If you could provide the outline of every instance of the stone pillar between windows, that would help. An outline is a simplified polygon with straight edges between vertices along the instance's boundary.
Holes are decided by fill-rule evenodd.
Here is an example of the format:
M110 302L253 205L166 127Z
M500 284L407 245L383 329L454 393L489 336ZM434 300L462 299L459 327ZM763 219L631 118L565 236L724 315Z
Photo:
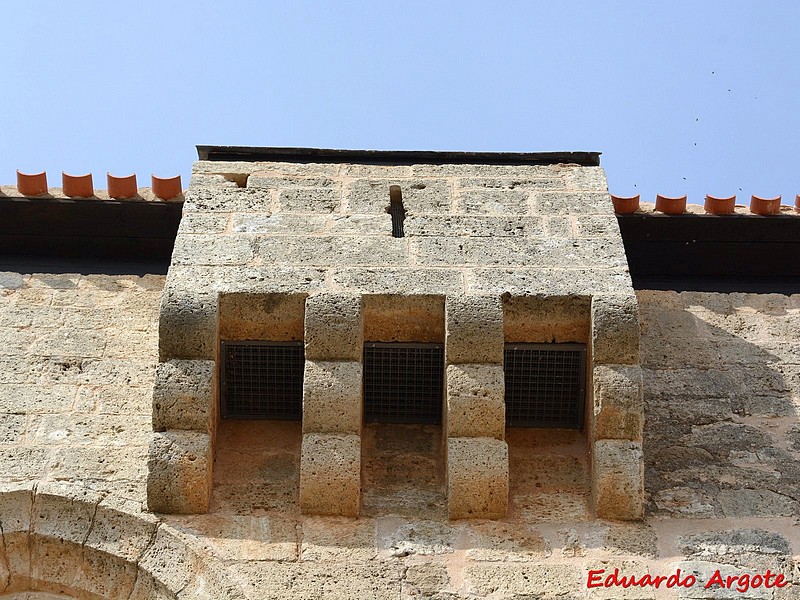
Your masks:
M300 507L304 514L358 516L360 508L360 494L362 403L363 314L361 297L357 295L337 294L320 294L307 298L305 312L305 365L303 389L303 435L300 472Z
M593 407L590 413L589 431L591 454L592 484L592 498L594 511L597 517L619 520L639 520L643 518L644 493L644 474L642 440L644 414L642 394L642 375L639 363L639 323L637 297L632 294L594 295L591 306Z
M445 307L446 403L444 413L444 429L446 436L446 471L448 514L451 519L470 518L500 518L506 515L508 508L509 482L508 475L508 447L504 440L505 416L503 365L504 336L503 329L503 309L499 297L487 296L470 297L447 297Z

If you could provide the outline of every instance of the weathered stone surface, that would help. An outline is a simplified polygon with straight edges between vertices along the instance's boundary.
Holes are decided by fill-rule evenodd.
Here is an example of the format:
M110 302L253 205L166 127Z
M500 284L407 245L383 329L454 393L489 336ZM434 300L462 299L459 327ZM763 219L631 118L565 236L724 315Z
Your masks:
M335 268L330 271L333 284L347 292L370 294L418 294L422 295L439 294L464 293L464 283L462 273L455 269L425 269L414 267L408 268Z
M504 441L488 438L447 438L447 490L448 512L451 519L478 518L500 518L506 515L508 507L508 446Z
M179 226L179 235L184 234L219 234L225 232L229 219L229 215L222 213L188 213L182 217Z
M445 320L446 324L445 341L445 359L447 364L479 363L502 364L504 344L503 333L503 309L499 298L491 296L468 296L464 297L448 296L445 305Z
M465 567L464 574L467 593L481 597L515 598L521 600L532 597L551 598L574 598L577 591L585 589L585 577L580 568L571 565L555 564L510 563L482 563Z
M208 433L211 429L210 419L214 413L216 364L212 361L190 360L174 360L158 364L152 402L153 416L153 431L165 431L169 429L179 429L194 430Z
M179 265L206 265L210 266L233 265L246 265L255 257L255 236L240 233L236 235L192 235L180 236L176 239L172 259L172 264Z
M594 442L592 456L592 490L595 513L598 517L619 520L637 520L643 518L643 472L644 468L642 451L640 443L617 440L599 440Z
M547 268L525 267L510 269L499 267L494 269L479 268L471 269L465 273L467 294L494 294L501 295L507 293L516 296L530 295L575 296L588 296L601 293L614 293L622 289L631 289L631 280L626 268Z
M417 214L450 212L452 199L451 185L448 181L433 179L401 180L389 178L390 179L359 179L354 181L345 189L344 204L348 211L355 213L373 214L386 212L390 203L389 192L390 185L400 185L403 205L408 213Z
M358 516L360 503L361 442L358 435L308 433L303 435L300 474L300 507L304 513L317 515Z
M492 237L490 238L505 237L519 238L524 237L541 237L544 233L543 222L542 218L530 217L521 218L511 217L482 216L448 215L409 215L404 222L404 232L406 237L435 236Z
M208 509L212 480L211 476L213 455L209 435L200 432L171 430L161 433L155 433L151 442L148 463L147 496L147 507L153 512L159 513L182 514L205 513Z
M530 213L529 196L525 191L515 189L511 190L484 189L477 191L463 191L456 196L456 205L458 212L469 214L485 214L489 215L518 214L524 215Z
M325 230L330 219L324 215L278 213L274 214L264 213L241 213L233 215L232 221L232 230L236 233L243 232L276 235L290 235L320 233Z
M361 296L353 294L318 294L308 298L306 302L305 325L305 355L307 360L345 360L361 362L363 350L363 318Z
M502 365L494 364L450 364L446 370L446 437L488 437L503 440L505 433L505 385Z
M218 304L219 339L225 340L303 341L306 294L278 293L258 293L236 292L220 294Z
M526 296L504 295L503 299L504 321L504 336L506 342L527 343L585 343L589 342L590 320L590 298L583 296L573 296L563 297L546 295Z
M374 342L392 342L443 343L445 335L444 314L445 296L420 294L410 295L376 295L363 296L364 340Z
M408 264L407 240L392 237L387 233L386 237L345 236L271 237L261 237L257 242L256 257L267 264L281 266L328 266L339 265L362 266L403 266Z
M616 365L598 365L593 368L594 406L593 439L621 439L641 442L644 420L644 408L642 396L642 372L638 366Z
M362 382L363 370L360 362L352 361L322 361L306 360L303 383L303 433L347 433L360 434L362 421Z
M592 298L591 312L592 324L592 342L593 360L595 364L639 364L639 329L638 304L635 295L629 295L597 295Z
M191 212L219 212L223 213L240 212L268 212L272 209L273 195L272 190L264 190L233 187L229 188L207 188L201 187L196 189L191 189L187 192L183 210L185 214Z
M342 192L336 188L309 187L310 188L294 188L281 190L278 195L278 210L282 212L295 213L331 213L339 210Z
M607 192L555 192L543 191L533 193L533 209L535 213L542 214L604 214L609 215L613 214L613 207L610 197Z

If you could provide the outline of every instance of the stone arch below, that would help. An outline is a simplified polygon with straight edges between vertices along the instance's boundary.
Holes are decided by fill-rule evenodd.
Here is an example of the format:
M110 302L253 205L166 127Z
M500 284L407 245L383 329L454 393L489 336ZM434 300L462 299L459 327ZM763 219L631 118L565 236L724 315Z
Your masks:
M235 585L230 583L224 570L192 545L190 540L151 514L142 512L138 503L71 484L59 483L0 484L0 536L0 600L176 600L180 598L215 599L244 598Z

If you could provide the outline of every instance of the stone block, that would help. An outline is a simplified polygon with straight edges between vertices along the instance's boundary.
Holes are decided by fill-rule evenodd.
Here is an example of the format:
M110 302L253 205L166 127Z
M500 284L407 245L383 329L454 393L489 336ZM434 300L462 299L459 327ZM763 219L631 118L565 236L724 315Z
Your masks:
M451 519L496 518L505 517L508 509L509 482L508 475L508 446L504 441L488 438L448 438L447 443L447 492L448 514Z
M153 431L162 431L173 429L195 430L207 433L211 431L211 417L213 413L216 367L214 361L196 360L172 360L161 363L157 366L152 400L153 420Z
M273 200L273 190L240 188L232 186L230 187L220 187L208 188L204 187L190 188L186 194L183 210L184 215L193 212L219 212L224 213L237 212L268 212L272 210Z
M205 213L191 212L182 216L179 226L178 232L178 236L198 234L220 234L224 232L228 223L229 215L224 213Z
M317 294L309 297L306 302L305 321L305 355L307 360L321 360L325 361L338 360L361 362L363 353L363 318L361 297L353 294Z
M548 216L543 218L545 227L545 233L546 237L555 238L572 238L576 237L573 227L573 217L564 215L565 216Z
M473 191L462 191L456 198L457 213L473 214L498 215L514 214L525 215L530 214L529 197L527 192L520 190L485 189Z
M239 233L235 235L202 235L198 234L177 236L173 251L171 264L180 265L206 265L210 266L243 265L251 261L255 255L253 235Z
M500 298L495 296L465 296L461 297L447 296L445 311L446 332L445 337L445 354L446 364L480 363L503 364L504 357L503 310Z
M327 233L334 235L350 235L354 234L358 235L379 236L385 237L392 234L392 224L391 215L387 213L378 215L350 214L333 214L327 217ZM305 217L311 217L314 215L305 215Z
M362 421L362 363L353 361L322 361L306 360L303 383L303 414L302 427L304 433L347 433L360 434Z
M641 520L643 516L644 494L644 465L642 447L640 443L621 440L599 440L594 442L592 450L592 496L596 517L615 520Z
M612 215L578 215L574 217L576 225L578 237L585 238L616 238L621 235L619 225L616 216Z
M639 349L640 329L637 298L633 293L627 294L619 294L597 295L592 298L591 310L592 330L592 357L595 364L639 364Z
M613 205L607 192L578 191L572 192L542 191L544 192L533 192L533 204L535 214L549 215L572 214L600 214L613 215Z
M103 498L103 494L83 487L64 483L40 483L37 487L32 514L32 529L37 535L51 538L60 539L80 545L84 544L89 534L98 505Z
M511 268L499 267L494 269L480 268L472 269L465 276L466 294L482 295L509 293L513 295L551 295L555 296L586 295L615 292L621 289L632 289L632 283L627 268L539 268L527 267Z
M445 335L444 316L444 296L419 294L411 295L389 294L376 294L363 296L364 332L364 340L376 342L442 343Z
M207 512L212 484L212 466L213 456L210 435L192 431L171 431L154 434L150 447L148 463L147 496L148 509L153 512L171 514L195 514Z
M489 237L493 238L502 237L540 237L544 235L543 220L537 217L470 216L466 215L409 215L404 222L404 232L407 237L422 236L444 236Z
M391 238L391 231L387 229L385 236L365 236L263 237L258 240L256 253L259 259L267 264L278 266L318 266L322 267L339 266L405 266L409 264L407 242L405 238Z
M219 315L219 339L224 340L302 341L304 333L304 315L306 294L234 292L220 294L218 307Z
M567 296L544 295L522 296L508 294L503 297L505 342L513 343L588 343L590 328L590 298L586 296L571 295Z
M470 189L507 190L564 190L564 182L562 178L557 176L545 177L538 177L522 176L514 177L509 175L504 177L465 177L457 179L457 187Z
M612 365L596 365L593 370L593 439L617 439L641 442L644 422L644 407L642 393L642 372L640 366Z
M189 289L168 286L164 292L159 317L159 357L162 362L172 359L200 359L213 360L215 355L217 324L217 293L192 293Z
M294 188L280 190L278 198L278 208L279 212L296 213L321 213L325 214L340 211L341 191L337 188L309 187L311 188Z
M325 215L303 215L284 213L269 214L265 213L242 213L232 215L232 232L260 233L274 235L290 234L291 235L320 233L324 231L330 218Z
M400 185L404 209L410 214L450 213L452 196L450 183L440 179L388 179L360 179L354 180L344 194L345 207L349 212L369 214L385 213L390 204L389 189L390 185Z
M303 437L301 453L300 482L300 509L305 514L346 516L357 517L360 509L360 485L361 443L359 435L305 433Z
M448 438L488 437L500 440L504 439L505 429L504 366L497 364L459 364L448 366L446 372L446 433Z
M115 495L109 495L104 498L97 507L93 525L84 546L93 548L97 551L121 557L133 562L138 561L142 554L148 546L155 535L159 520L156 516L142 511L141 503L121 498Z
M247 180L247 188L275 189L293 189L302 188L311 189L332 188L338 185L335 180L324 176L315 176L285 175L276 173L273 169L254 173L249 176Z
M407 268L335 268L330 271L331 282L339 288L352 293L371 294L401 294L405 295L420 294L464 294L464 283L462 273L455 269L426 269L418 267Z
M560 176L563 167L559 165L495 165L473 164L414 164L412 168L413 177L464 177L475 178L479 177L502 178L547 178Z

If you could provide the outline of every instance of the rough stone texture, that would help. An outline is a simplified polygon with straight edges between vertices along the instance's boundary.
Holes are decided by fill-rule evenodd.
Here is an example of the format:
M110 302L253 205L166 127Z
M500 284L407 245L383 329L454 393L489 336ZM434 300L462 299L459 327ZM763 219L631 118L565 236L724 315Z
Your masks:
M572 296L565 297L538 295L534 296L514 296L509 294L503 297L504 323L505 342L530 343L586 343L590 341L590 297Z
M218 304L219 339L225 340L303 341L305 294L286 294L280 293L258 294L244 292L220 294Z
M491 296L473 297L447 297L445 305L445 320L446 324L445 343L445 359L447 364L480 363L503 364L503 312L500 298Z
M500 518L505 516L508 508L508 477L509 471L508 446L504 441L488 438L447 438L447 490L448 512L451 519L477 518Z
M598 440L593 443L592 456L592 490L595 511L598 517L621 520L634 520L641 519L643 515L643 475L644 463L640 443L615 440Z
M502 440L505 435L505 404L504 395L505 389L502 365L488 364L460 364L448 366L446 370L446 434L448 438L461 437L490 437Z
M640 338L637 300L635 294L626 295L597 295L592 298L591 311L591 317L593 361L597 364L639 364L639 336Z
M361 362L339 361L335 362L306 360L303 383L303 418L302 425L304 433L351 433L360 435L362 419L362 379L363 371Z
M360 504L361 441L358 435L306 433L303 437L300 471L300 506L303 513L319 515L358 516Z
M319 294L308 298L306 302L305 331L305 354L307 360L319 360L323 361L340 360L361 362L362 358L363 334L363 317L360 297L356 295L338 294Z
M594 415L593 424L594 430L593 439L617 439L641 442L644 420L642 393L642 375L640 367L623 365L596 365L592 372L593 385Z
M212 416L215 415L216 387L216 364L211 361L195 361L174 360L158 364L153 393L153 431L165 431L169 429L180 429L193 430L210 433Z
M209 434L190 431L171 430L161 433L155 433L151 443L148 463L147 502L149 510L158 513L190 514L207 512L212 484L211 473L213 456Z

